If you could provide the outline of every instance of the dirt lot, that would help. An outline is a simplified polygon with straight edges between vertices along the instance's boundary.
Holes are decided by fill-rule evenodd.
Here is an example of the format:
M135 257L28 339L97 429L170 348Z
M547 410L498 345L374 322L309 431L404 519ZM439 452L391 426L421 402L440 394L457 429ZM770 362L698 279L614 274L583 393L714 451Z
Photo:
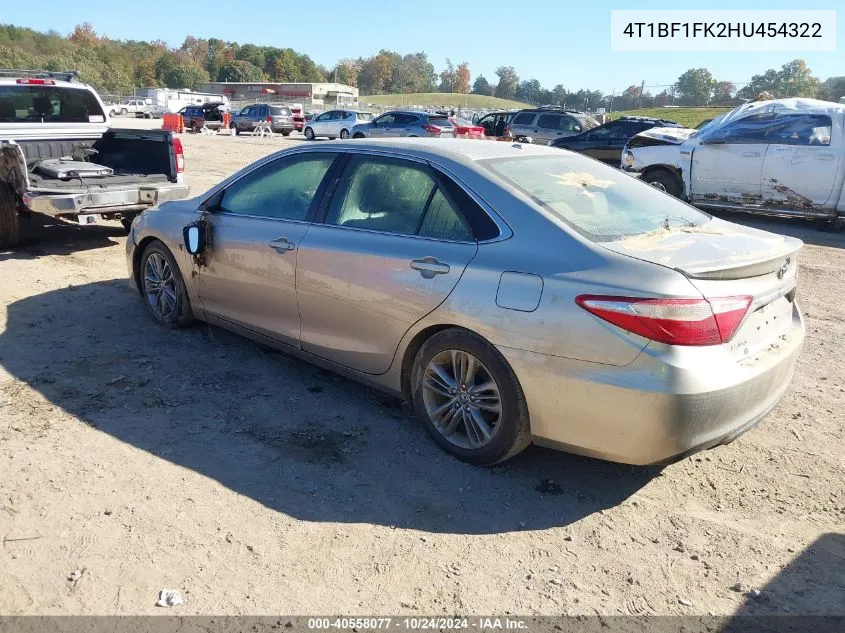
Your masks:
M681 614L784 613L845 614L845 419L842 402L845 398L845 234L817 233L800 223L754 220L755 225L800 236L807 244L800 261L799 296L808 321L808 337L791 390L770 417L736 442L661 469L631 468L534 448L501 468L472 468L448 457L433 445L405 406L371 390L212 327L169 332L155 325L125 281L124 237L117 223L83 228L38 217L26 223L23 246L0 254L0 557L2 614L113 614L162 613L154 605L159 588L180 589L186 601L170 614L464 613L469 614ZM248 162L291 141L184 135L189 183L196 194Z

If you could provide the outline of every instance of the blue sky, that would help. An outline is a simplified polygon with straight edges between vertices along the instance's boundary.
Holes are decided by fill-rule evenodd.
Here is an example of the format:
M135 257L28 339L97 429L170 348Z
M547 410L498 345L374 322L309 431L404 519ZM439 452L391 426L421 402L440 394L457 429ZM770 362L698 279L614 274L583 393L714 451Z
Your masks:
M73 10L68 10L67 0L41 0L36 4L8 3L0 15L0 21L41 30L53 29L68 34L74 25L88 20L97 32L115 39L162 40L178 46L186 35L292 48L309 55L317 62L331 67L340 57L369 56L384 48L402 53L425 51L439 72L448 56L454 63L468 61L473 78L480 73L493 80L496 67L512 64L522 79L536 78L547 88L561 82L567 89L586 88L620 92L627 86L645 81L647 86L670 84L687 68L706 66L717 79L742 83L755 74L781 65L799 56L805 59L818 78L845 74L845 9L837 14L838 51L807 53L630 53L610 52L610 9L720 9L836 9L838 2L818 2L807 8L779 0L698 3L618 2L613 3L548 0L517 2L501 0L476 0L472 2L394 2L335 0L245 3L211 0L195 5L165 0L72 3ZM166 18L173 12L178 19Z

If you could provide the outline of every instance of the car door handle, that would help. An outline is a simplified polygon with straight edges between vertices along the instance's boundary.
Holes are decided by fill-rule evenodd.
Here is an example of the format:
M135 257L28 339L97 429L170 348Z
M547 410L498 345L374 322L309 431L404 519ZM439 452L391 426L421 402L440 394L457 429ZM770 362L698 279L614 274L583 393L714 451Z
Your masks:
M746 157L758 157L761 155L760 152L742 152L741 156Z
M268 246L274 250L279 254L283 254L296 248L296 245L285 238L276 238L278 239L269 242Z
M413 269L419 271L424 278L430 279L439 274L447 274L450 270L450 266L437 260L435 257L426 257L421 259L411 261L409 266Z
M832 161L835 159L835 155L831 153L830 154L826 153L824 154L817 154L816 158L821 161Z

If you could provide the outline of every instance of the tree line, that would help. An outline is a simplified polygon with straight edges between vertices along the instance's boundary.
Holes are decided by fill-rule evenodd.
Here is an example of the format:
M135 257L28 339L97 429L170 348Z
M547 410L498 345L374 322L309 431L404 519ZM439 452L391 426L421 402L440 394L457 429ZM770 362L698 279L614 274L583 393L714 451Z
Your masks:
M555 105L583 109L607 108L615 111L669 105L728 105L766 93L774 97L812 97L836 101L845 94L845 76L819 80L801 58L753 77L740 89L732 82L718 79L706 68L688 69L673 84L656 93L642 83L629 86L617 94L585 89L570 90L561 83L547 89L536 79L521 79L512 66L501 66L490 79L478 74L473 82L468 62L454 64L449 58L439 73L425 52L403 54L383 49L373 56L341 59L332 69L318 64L308 56L292 49L224 41L216 38L205 39L188 36L179 48L173 48L160 41L113 40L97 34L89 23L77 25L70 35L64 36L54 31L43 33L27 28L0 24L0 68L42 68L50 70L80 70L81 79L106 94L131 94L135 88L153 86L196 89L206 81L338 82L358 87L361 95L403 93L470 93L493 96L541 105Z

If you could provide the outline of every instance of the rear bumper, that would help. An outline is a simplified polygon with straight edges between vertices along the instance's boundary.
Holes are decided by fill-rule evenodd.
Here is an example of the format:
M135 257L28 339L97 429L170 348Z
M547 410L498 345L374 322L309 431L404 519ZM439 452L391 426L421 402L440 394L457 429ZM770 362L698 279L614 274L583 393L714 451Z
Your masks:
M555 357L503 347L499 348L518 376L527 400L533 437L536 443L607 460L640 465L670 462L693 452L729 442L759 422L779 401L789 386L805 334L803 318L796 304L793 310L793 325L775 344L740 363L730 359L722 346L666 350L666 346L649 345L630 365L619 367Z
M123 211L136 211L168 201L188 198L189 186L179 183L172 184L160 184L123 189L81 193L45 194L34 192L27 193L24 197L25 206L32 211L52 216L60 216L77 215L81 213L119 213Z

